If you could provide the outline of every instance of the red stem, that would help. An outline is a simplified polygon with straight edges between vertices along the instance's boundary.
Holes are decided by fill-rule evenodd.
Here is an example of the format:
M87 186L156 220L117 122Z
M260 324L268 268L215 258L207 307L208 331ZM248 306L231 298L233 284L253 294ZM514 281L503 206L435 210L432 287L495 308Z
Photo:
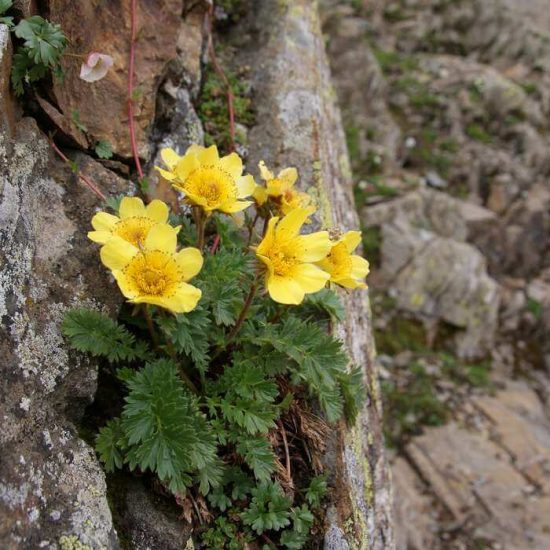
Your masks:
M100 189L88 178L77 171L76 174L83 183L93 192L104 201L106 200L106 197ZM54 139L49 139L50 144L54 150L59 156L63 161L70 165L72 163L68 158L58 147L53 140Z
M220 241L220 235L218 234L215 235L214 241L211 248L211 252L213 255L216 251Z
M131 0L131 28L130 49L129 58L128 81L128 106L129 128L132 151L133 156L137 171L141 180L143 178L144 174L141 166L137 148L137 144L135 132L133 89L134 81L134 68L135 52L136 28L137 0Z
M229 118L230 146L232 151L236 151L235 134L234 100L234 96L229 82L222 68L218 63L212 37L212 25L214 4L212 3L208 13L209 13L209 54L215 70L223 82L226 88L226 92L228 108Z

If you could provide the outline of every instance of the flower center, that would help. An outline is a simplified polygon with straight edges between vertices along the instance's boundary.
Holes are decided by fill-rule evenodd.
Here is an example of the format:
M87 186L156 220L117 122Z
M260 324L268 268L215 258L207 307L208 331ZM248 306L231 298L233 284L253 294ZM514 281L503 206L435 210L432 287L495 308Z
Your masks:
M146 217L131 217L119 221L114 227L113 234L118 236L138 247L144 244L146 238L151 228L155 225L155 221Z
M287 251L279 249L274 249L269 253L269 258L273 266L274 271L275 275L284 277L288 275L291 271L297 264L296 256L292 254Z
M233 178L230 174L219 168L214 166L202 167L190 173L185 183L184 189L190 195L204 199L209 207L213 207L232 200L236 200L237 191L235 182Z
M128 279L140 295L163 296L170 295L181 280L181 275L174 259L169 254L156 250L151 251L144 251L136 255L125 269Z

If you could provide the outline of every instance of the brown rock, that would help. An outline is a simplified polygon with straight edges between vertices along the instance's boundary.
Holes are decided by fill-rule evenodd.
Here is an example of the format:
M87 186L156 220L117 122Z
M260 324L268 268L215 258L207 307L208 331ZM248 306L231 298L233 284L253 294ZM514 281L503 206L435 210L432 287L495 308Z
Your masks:
M85 56L93 50L113 56L114 66L102 80L94 83L86 83L79 78L80 60L66 56L61 61L66 75L64 81L54 80L54 92L60 111L70 121L72 111L78 111L81 122L86 126L92 142L99 140L107 140L112 144L114 153L126 157L131 156L127 108L128 59L130 44L130 0L121 0L106 2L67 2L63 0L49 0L50 20L60 24L70 41L69 53ZM182 0L139 0L137 11L137 27L135 49L135 70L134 89L139 93L135 100L136 134L140 156L148 158L147 133L155 115L155 94L168 63L176 57L177 36L181 24Z

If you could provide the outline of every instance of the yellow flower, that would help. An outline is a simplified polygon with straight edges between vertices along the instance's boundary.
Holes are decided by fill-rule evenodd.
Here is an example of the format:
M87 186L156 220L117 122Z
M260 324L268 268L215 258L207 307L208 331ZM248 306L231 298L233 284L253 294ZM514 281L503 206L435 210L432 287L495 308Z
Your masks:
M285 304L298 304L302 302L305 294L317 292L324 287L330 276L314 264L326 256L330 250L332 245L327 231L318 232L303 236L299 234L301 227L312 213L310 209L296 209L280 220L276 217L270 219L265 237L256 249L256 255L266 266L266 287L272 299L277 302Z
M218 210L229 214L244 210L253 202L244 200L252 194L256 185L251 175L242 176L243 167L241 158L235 153L220 158L216 145L206 148L196 145L191 145L182 158L171 149L165 149L161 150L161 157L169 170L157 168L162 176L173 183L174 188L183 193L188 203L202 207L208 213Z
M340 238L332 247L327 257L316 264L330 275L330 281L347 288L366 288L366 284L361 280L366 277L369 272L369 262L360 256L351 254L359 244L361 240L361 231L349 231Z
M297 208L307 208L312 202L311 196L306 193L295 190L294 185L298 177L297 169L292 167L282 169L276 177L267 167L263 161L260 161L259 166L261 177L266 183L264 187L257 185L254 191L253 196L256 201L259 205L263 205L269 198L278 206L281 213L285 215Z
M143 244L150 230L158 224L164 224L168 221L169 209L165 203L159 200L154 200L146 206L140 198L134 197L125 197L121 201L119 209L119 217L105 212L98 212L92 219L92 225L95 230L88 233L88 237L93 241L103 244L107 243L111 238L117 236L136 246ZM171 229L177 234L179 227Z
M201 290L187 283L192 278L202 269L203 259L199 250L195 248L186 248L176 253L177 239L176 232L168 225L158 224L150 230L143 244L137 247L118 236L112 238L101 248L101 259L104 265L111 270L123 295L132 303L148 303L163 307L175 313L189 312L195 308L201 296Z

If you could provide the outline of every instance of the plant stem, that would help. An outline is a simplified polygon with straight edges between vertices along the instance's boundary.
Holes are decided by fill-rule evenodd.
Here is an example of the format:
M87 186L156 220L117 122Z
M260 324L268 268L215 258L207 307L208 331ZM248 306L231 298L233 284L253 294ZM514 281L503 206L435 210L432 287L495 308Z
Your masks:
M290 481L292 482L291 466L289 449L287 440L286 431L282 422L280 421L278 422L282 437L284 446L285 453L286 467L287 474Z
M134 109L133 89L134 77L135 46L136 36L137 12L137 0L131 0L131 26L130 49L129 58L128 81L128 107L129 129L132 151L137 171L141 181L144 176L139 157L135 132Z
M220 242L221 236L218 234L215 235L214 241L211 248L211 252L213 255L216 251Z
M249 309L257 290L259 281L259 277L257 275L244 302L243 307L237 321L230 332L226 340L226 346L230 343L235 336L239 331L245 319Z
M249 227L249 234L247 244L247 248L250 246L256 223L260 216L259 212L256 212L256 214L254 218Z
M206 220L204 214L202 210L199 206L193 206L193 216L196 224L197 230L197 248L202 252L204 245Z
M155 348L158 348L158 336L155 330L154 325L148 306L144 303L143 308L144 316L146 321L148 330Z
M86 186L100 198L104 201L106 200L106 196L102 192L90 179L83 175L79 171L75 171L77 176ZM62 160L71 166L71 162L68 158L58 147L53 140L54 139L49 138L49 142L52 147Z

